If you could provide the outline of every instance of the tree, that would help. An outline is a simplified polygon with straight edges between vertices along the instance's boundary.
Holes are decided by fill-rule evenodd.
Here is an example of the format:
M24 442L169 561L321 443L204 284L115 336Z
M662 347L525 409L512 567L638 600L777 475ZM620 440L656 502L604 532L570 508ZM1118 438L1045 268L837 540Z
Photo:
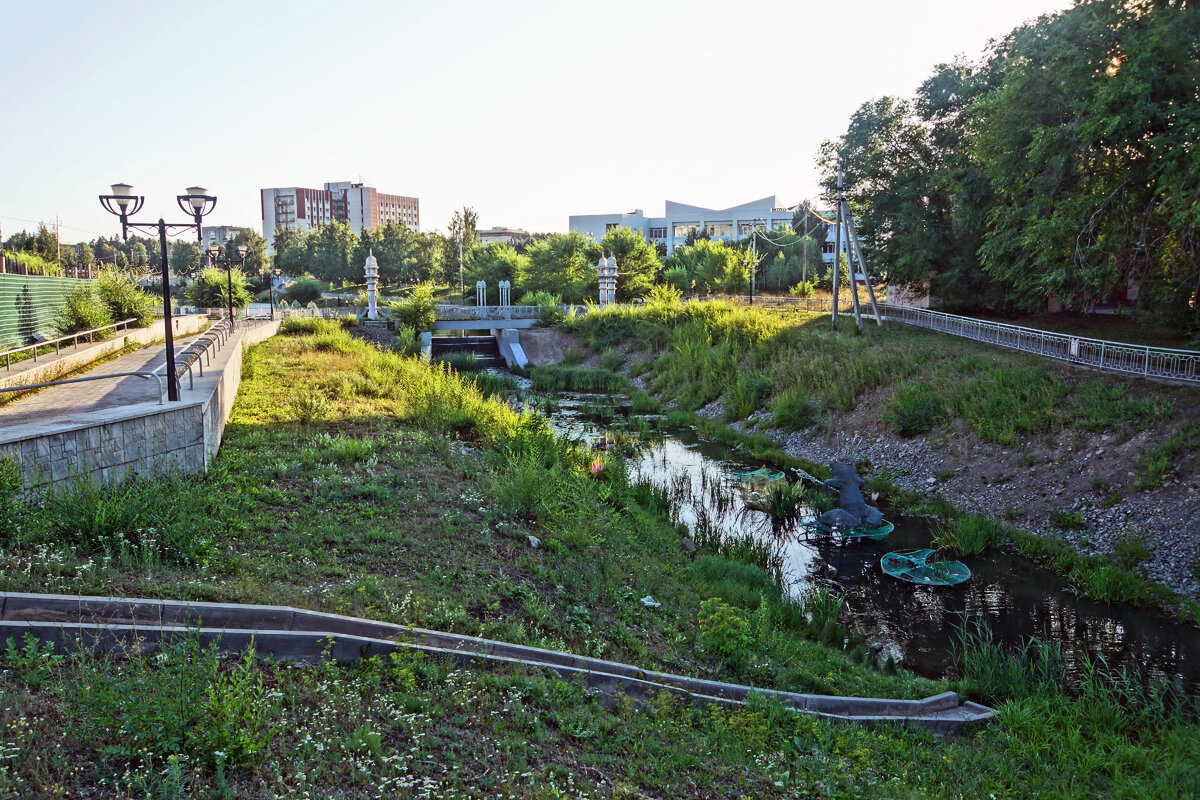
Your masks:
M520 289L524 292L546 291L550 294L561 296L566 303L580 303L597 295L598 283L596 268L601 252L598 246L588 242L578 231L565 234L553 234L531 246L528 251L529 272L520 278Z
M270 261L267 255L266 240L254 230L248 228L241 230L230 239L224 246L224 254L226 258L238 259L237 247L243 246L247 248L246 260L243 269L248 275L259 275L262 271L270 268Z
M131 248L130 262L132 267L139 268L145 268L149 263L149 256L146 248L144 244L140 242L134 242Z
M698 239L692 246L677 247L665 265L672 278L672 283L677 284L678 270L682 269L686 275L688 284L703 293L718 293L741 294L748 288L749 266L747 255L743 249L729 245L722 240Z
M606 232L600 243L600 248L606 253L616 257L618 267L617 290L617 298L621 301L627 301L636 297L643 297L648 293L661 266L656 249L648 243L640 232L618 226Z
M528 256L519 254L513 247L506 244L495 243L474 249L467 274L471 286L482 279L487 285L487 303L494 304L499 302L499 282L507 280L515 287L519 285L521 277L529 273L530 261Z
M193 241L177 241L170 243L169 262L169 268L178 275L191 275L197 273L201 268L201 262L202 254L198 244ZM118 249L114 254L117 258L117 263L120 267L120 260L124 256Z
M89 266L94 263L95 257L94 253L90 245L86 242L81 242L76 247L76 260L79 265L84 267Z
M357 250L358 239L347 223L334 221L319 226L306 238L310 262L310 270L315 277L328 282L339 283L345 281L362 281L362 267L353 263Z
M274 235L272 247L273 251L274 267L281 270L284 274L297 277L308 272L309 267L308 246L308 231L303 229L295 229L277 225Z

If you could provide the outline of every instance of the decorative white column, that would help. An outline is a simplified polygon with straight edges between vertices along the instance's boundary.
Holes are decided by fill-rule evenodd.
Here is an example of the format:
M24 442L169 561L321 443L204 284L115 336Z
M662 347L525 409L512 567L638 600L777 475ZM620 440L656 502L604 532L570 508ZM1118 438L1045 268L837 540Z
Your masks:
M615 256L609 257L602 256L597 265L598 277L598 302L601 307L615 302L616 277L617 273L617 264Z
M486 281L481 280L476 283L476 298L477 306L482 307L486 305Z
M506 307L511 305L511 282L506 280L499 282L499 305L502 307Z
M367 281L368 308L367 319L372 320L378 320L378 315L376 297L376 292L378 273L377 259L373 256L373 248L372 248L366 261L365 266L365 273Z

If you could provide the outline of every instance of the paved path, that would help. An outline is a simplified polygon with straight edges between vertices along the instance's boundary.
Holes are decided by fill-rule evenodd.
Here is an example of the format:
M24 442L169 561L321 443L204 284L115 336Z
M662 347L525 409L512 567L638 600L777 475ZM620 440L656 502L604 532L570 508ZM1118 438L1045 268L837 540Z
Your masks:
M0 405L0 428L31 423L55 422L68 424L75 421L86 422L89 415L98 410L147 402L158 402L159 382L151 378L128 376L109 380L91 381L51 387ZM165 363L165 345L152 345L95 367L83 373L89 376L126 372L156 370ZM181 383L186 386L186 373Z

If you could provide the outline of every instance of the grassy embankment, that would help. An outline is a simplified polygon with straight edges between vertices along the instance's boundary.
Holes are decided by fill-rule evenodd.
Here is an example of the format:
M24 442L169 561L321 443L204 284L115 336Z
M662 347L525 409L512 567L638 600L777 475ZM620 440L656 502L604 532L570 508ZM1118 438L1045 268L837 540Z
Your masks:
M678 549L680 530L665 518L665 497L627 482L621 461L573 450L458 375L368 347L326 321L297 321L300 335L278 337L246 353L243 387L220 454L206 476L128 482L109 492L82 485L45 497L16 499L19 474L0 468L3 589L284 603L575 651L695 674L801 690L918 697L946 687L858 663L865 654L818 643L839 640L835 598L814 596L804 603L785 603L772 576L756 566L708 554L690 562ZM1176 796L1199 791L1200 732L1164 696L1096 679L1068 695L1052 653L1034 670L978 640L965 658L966 689L1001 703L998 723L943 741L920 732L829 724L760 703L735 712L662 703L607 709L573 684L522 671L462 671L429 659L401 659L304 670L199 652L186 641L163 654L122 659L54 654L13 641L0 657L0 797L55 797L96 792L123 797L427 796L630 797L1097 796ZM637 600L647 593L663 604L648 610Z
M784 465L804 466L822 478L824 468L790 459L768 436L731 430L726 423L745 419L760 409L771 413L763 425L792 431L818 426L831 433L840 415L852 412L866 398L882 396L880 419L900 436L949 436L952 425L983 442L1009 446L1030 435L1081 436L1152 428L1163 433L1134 466L1137 490L1159 486L1177 456L1200 447L1200 431L1176 406L1179 388L1140 384L1131 392L1128 382L1095 373L1070 371L1032 357L900 325L866 326L866 335L833 334L824 315L764 311L717 302L613 309L584 315L568 323L585 345L605 352L609 368L620 362L618 347L646 354L629 366L632 377L642 376L650 395L673 406L670 422L698 425L703 432L738 444L757 457ZM1134 572L1130 558L1139 551L1135 530L1128 533L1129 544L1116 556L1083 556L1057 539L1034 535L1002 522L960 512L943 498L901 490L895 485L896 472L880 468L869 484L887 502L918 513L933 514L945 522L944 545L963 553L977 553L989 547L1010 546L1031 557L1043 558L1087 594L1101 600L1173 607L1182 616L1200 620L1200 608ZM719 399L724 410L723 420L700 419L694 412ZM1065 527L1077 523L1076 515L1064 511L1055 522ZM1027 456L1027 469L1037 469L1038 461ZM1121 497L1110 488L1108 502Z

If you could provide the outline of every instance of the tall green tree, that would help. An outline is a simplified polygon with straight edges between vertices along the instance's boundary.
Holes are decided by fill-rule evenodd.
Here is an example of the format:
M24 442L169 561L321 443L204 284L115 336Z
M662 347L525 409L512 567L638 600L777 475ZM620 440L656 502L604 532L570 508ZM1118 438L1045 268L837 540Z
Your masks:
M666 271L671 274L671 282L678 287L681 271L688 288L701 293L716 293L739 294L746 292L749 286L749 259L745 250L728 244L722 240L701 239L688 246L677 247L665 263Z
M168 257L170 269L177 275L195 275L204 267L201 262L202 254L198 244L192 240L171 242ZM117 258L117 265L121 266L120 261L125 255L118 250L115 254Z
M511 245L497 243L477 248L473 251L467 275L470 287L482 279L487 285L486 295L488 304L497 304L499 300L499 282L508 280L513 286L513 302L518 299L523 278L529 275L530 261L529 256L518 253Z
M307 237L307 246L310 262L310 272L319 279L333 283L350 282L361 282L363 278L362 265L354 263L357 252L358 238L348 224L334 221L320 226Z
M656 249L646 241L642 234L636 231L618 226L609 230L601 240L600 247L603 252L616 257L618 267L617 290L617 299L622 302L646 296L652 286L661 266Z
M598 289L596 265L601 253L599 246L588 242L580 233L573 232L565 234L554 234L528 247L529 271L521 280L521 293L544 291L559 296L567 303L579 303L596 296Z

